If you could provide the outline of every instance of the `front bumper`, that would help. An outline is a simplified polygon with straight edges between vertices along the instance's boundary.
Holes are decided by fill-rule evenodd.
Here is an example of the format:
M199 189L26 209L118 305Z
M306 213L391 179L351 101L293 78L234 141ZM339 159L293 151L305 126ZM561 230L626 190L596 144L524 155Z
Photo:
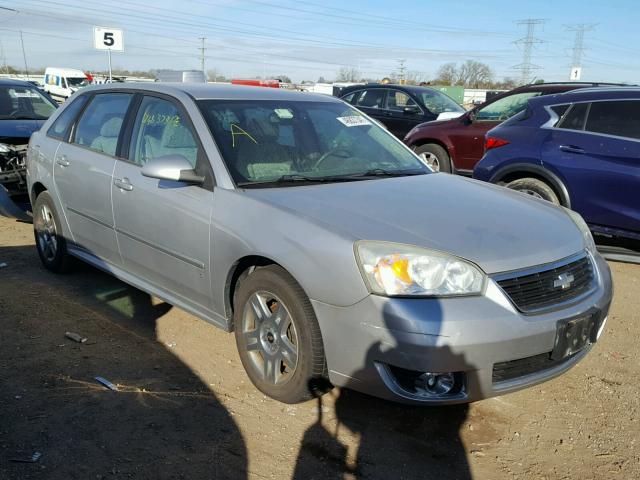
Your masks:
M484 296L435 299L390 298L372 295L349 307L338 307L312 300L323 336L331 383L337 386L346 387L386 399L415 404L438 404L471 402L534 385L558 376L580 361L590 351L591 345L568 359L538 371L504 381L494 381L494 365L544 354L553 351L558 321L581 316L588 312L598 316L600 321L605 320L612 297L612 281L608 265L598 254L593 259L597 276L597 287L591 295L568 307L536 315L527 315L520 313L494 281L490 279ZM435 399L419 396L402 387L391 372L393 367L420 372L463 372L464 384L462 391L450 396Z

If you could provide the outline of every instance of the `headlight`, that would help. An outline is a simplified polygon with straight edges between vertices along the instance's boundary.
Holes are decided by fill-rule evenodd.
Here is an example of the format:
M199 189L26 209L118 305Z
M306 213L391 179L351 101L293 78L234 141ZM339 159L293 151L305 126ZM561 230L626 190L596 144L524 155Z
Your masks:
M595 253L596 251L596 246L592 235L588 226L580 214L567 208L563 207L566 213L569 215L583 235L584 239L585 245L588 251Z
M402 244L371 241L358 241L355 247L358 263L366 283L372 293L390 296L448 296L481 294L484 286L485 275L479 268L467 261L455 256L440 252Z
M11 148L10 147L9 145L2 143L0 143L0 153L9 153Z

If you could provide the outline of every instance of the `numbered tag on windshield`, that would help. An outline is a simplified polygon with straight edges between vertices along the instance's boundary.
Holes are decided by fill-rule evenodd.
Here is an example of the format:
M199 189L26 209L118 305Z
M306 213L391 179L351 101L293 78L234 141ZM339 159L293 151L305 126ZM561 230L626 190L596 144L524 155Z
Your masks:
M355 116L351 116L337 117L337 120L343 124L348 127L373 125L367 118L362 116L356 115Z

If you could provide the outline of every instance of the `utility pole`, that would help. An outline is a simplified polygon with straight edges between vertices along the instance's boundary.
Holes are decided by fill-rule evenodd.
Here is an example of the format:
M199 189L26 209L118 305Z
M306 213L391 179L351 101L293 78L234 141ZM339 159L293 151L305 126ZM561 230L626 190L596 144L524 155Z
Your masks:
M406 83L405 72L406 72L405 61L404 59L400 59L402 60L398 60L399 64L398 68L399 76L399 84L403 85L404 84Z
M21 29L20 31L20 37L22 49L23 56L25 68L25 73L28 81L29 80L30 80L28 69L26 56L23 39L23 35Z
M531 82L532 70L542 68L531 63L532 52L534 44L539 44L544 43L544 41L535 37L534 32L536 25L542 25L547 21L543 19L530 19L532 18L523 20L517 22L517 25L525 25L527 30L526 36L515 41L514 44L523 45L523 59L522 63L514 66L514 69L520 70L521 74L521 84L523 85Z
M570 80L580 80L582 67L582 58L585 50L584 43L584 35L586 31L591 31L595 29L596 24L578 24L571 26L567 26L566 30L575 32L575 34L571 67Z
M201 41L201 45L200 49L201 55L201 70L205 79L205 83L206 83L205 62L205 43L206 37L198 37Z

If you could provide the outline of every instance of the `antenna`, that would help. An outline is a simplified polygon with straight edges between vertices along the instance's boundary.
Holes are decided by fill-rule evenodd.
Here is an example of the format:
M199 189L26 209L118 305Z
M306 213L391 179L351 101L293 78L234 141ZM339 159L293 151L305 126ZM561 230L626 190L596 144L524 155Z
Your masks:
M535 37L534 32L536 25L541 25L545 23L546 19L534 19L533 18L522 20L517 22L517 25L525 25L527 30L526 36L515 41L514 44L523 45L523 61L519 64L511 67L521 71L521 84L526 84L530 82L532 70L542 68L531 63L532 52L534 44L539 44L544 43L544 41Z

